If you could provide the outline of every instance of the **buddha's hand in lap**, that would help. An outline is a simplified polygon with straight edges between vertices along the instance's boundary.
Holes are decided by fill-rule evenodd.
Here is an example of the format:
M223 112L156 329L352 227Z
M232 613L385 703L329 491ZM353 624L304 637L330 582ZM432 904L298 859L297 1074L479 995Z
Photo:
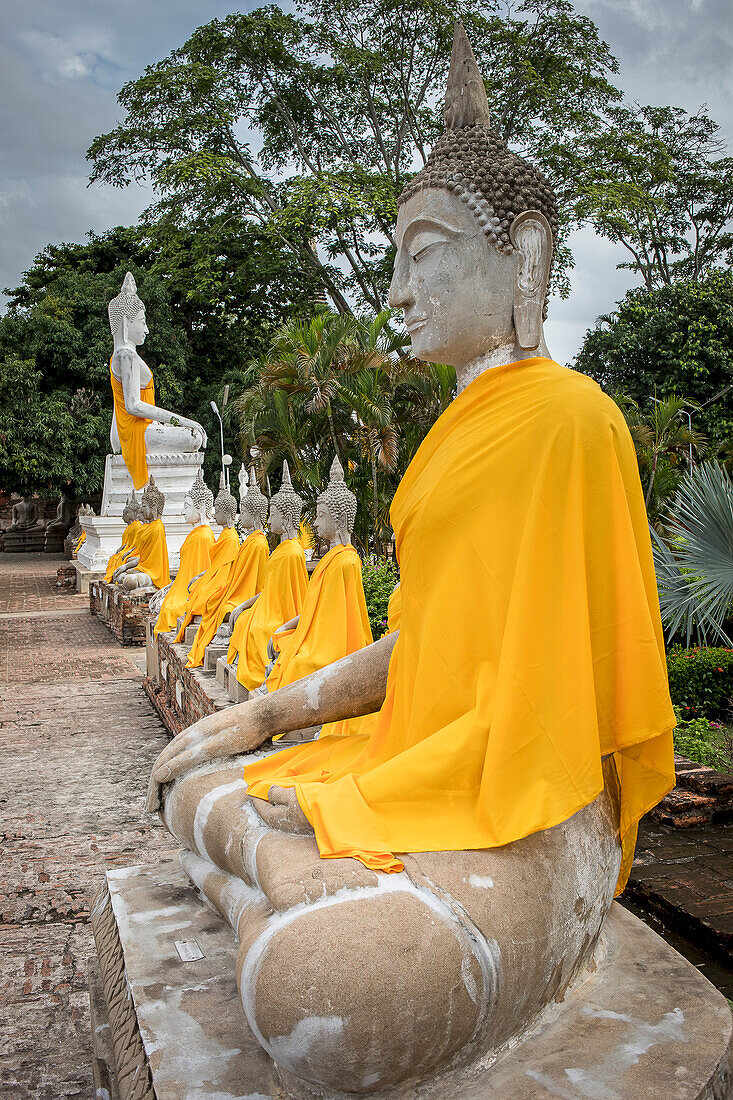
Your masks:
M159 756L154 765L148 786L147 803L148 812L154 813L162 806L161 787L176 780L190 770L215 760L239 755L257 748L267 737L268 733L260 729L257 723L248 723L246 719L247 702L236 707L205 717L174 738ZM234 716L234 711L241 711L241 715Z
M263 821L272 828L300 835L313 835L314 831L312 826L305 815L299 803L294 789L272 786L269 792L267 801L257 798L252 798L252 804Z

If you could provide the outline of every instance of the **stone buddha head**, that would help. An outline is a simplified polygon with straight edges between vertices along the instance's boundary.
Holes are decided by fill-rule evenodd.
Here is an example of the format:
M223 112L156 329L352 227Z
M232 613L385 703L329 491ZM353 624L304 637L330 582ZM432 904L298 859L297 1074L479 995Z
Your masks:
M135 280L131 273L127 271L120 293L109 302L108 309L109 323L116 347L124 345L135 347L143 343L149 331L146 322L145 307L138 295Z
M216 523L223 528L230 528L234 526L237 512L237 503L235 498L226 490L223 471L220 477L220 488L214 503L214 515Z
M192 526L209 523L214 505L214 499L213 492L206 486L199 468L196 477L184 500L184 517L186 522Z
M347 489L342 466L337 455L335 456L331 467L328 487L318 496L315 526L317 534L332 546L339 544L350 545L356 514L356 496Z
M141 518L141 511L140 504L136 497L134 490L131 495L127 500L124 506L122 514L122 518L126 525L127 525Z
M269 521L270 531L284 539L293 539L297 535L303 508L303 500L295 491L292 485L287 459L283 463L283 470L281 487L271 498L270 502Z
M504 141L491 130L486 90L463 27L456 23L444 111L446 130L434 147L423 170L410 181L400 197L396 232L397 252L389 299L391 306L402 308L414 355L420 359L454 365L460 377L461 369L501 348L507 348L508 361L546 353L543 331L549 275L558 226L557 202L547 180L536 168L509 150Z
M240 498L240 521L243 528L249 532L256 530L263 530L268 515L268 500L264 493L260 490L254 467L250 467L250 471L248 488L244 496Z
M142 519L144 523L149 523L153 522L161 516L163 512L165 503L165 497L155 484L154 477L150 474L149 483L145 488L142 495Z

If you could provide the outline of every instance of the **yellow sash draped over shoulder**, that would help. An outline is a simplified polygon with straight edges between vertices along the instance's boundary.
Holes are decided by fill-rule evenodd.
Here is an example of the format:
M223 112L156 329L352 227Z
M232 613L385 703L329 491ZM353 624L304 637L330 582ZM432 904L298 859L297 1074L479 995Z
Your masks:
M184 613L188 597L188 586L193 578L204 572L209 567L211 552L216 540L209 524L200 524L191 530L181 546L179 569L171 587L163 600L154 631L155 635L176 629L178 617Z
M281 640L279 658L266 682L269 693L298 680L371 643L372 637L363 589L361 562L355 547L338 544L328 551L316 566L307 589L298 624L292 632L274 636Z
M104 581L109 583L115 570L123 564L124 560L135 547L143 526L142 522L138 520L133 520L125 529L123 533L121 550L110 557L105 574Z
M185 630L195 615L203 615L209 600L213 597L221 598L229 582L233 565L236 559L240 545L238 533L234 528L227 527L222 530L212 549L209 564L202 576L191 585L184 611L183 623L175 639L176 643L182 642Z
M238 655L237 680L250 691L263 683L268 660L267 649L268 641L276 629L300 613L308 584L308 575L304 551L298 538L283 540L275 549L268 559L262 591L257 602L240 614L235 624L230 641L227 658L230 665Z
M110 376L113 395L115 418L123 456L128 471L132 479L135 491L148 484L148 472L146 460L145 431L153 421L130 414L126 409L122 384L112 372L112 359L110 359ZM154 381L152 376L150 382L140 390L140 400L151 405L155 405Z
M292 787L314 829L322 857L354 857L377 870L400 871L399 852L475 849L503 845L561 822L597 797L603 787L601 757L614 753L620 788L620 829L623 851L619 890L629 874L638 821L674 784L671 706L649 530L633 444L620 410L591 379L538 357L486 371L463 391L428 433L396 492L391 512L401 570L401 624L390 664L386 698L371 736L323 739L262 759L244 770L251 792L264 797L273 783Z
M136 547L136 552L139 556L139 562L135 571L146 573L151 579L156 588L163 588L170 583L169 563L165 530L162 518L158 518L151 522L144 525Z
M262 590L269 550L266 536L262 530L254 530L243 541L231 570L227 586L221 594L213 593L207 602L201 621L189 653L186 668L202 666L206 647L210 643L224 619L237 606Z

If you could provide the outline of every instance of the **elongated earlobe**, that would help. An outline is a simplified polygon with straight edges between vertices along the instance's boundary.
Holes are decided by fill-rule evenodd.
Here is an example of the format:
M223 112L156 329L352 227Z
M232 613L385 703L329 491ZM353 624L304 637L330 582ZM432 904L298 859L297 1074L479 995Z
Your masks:
M521 348L529 350L536 348L541 342L543 334L543 312L548 283L553 247L552 234L548 221L542 213L536 210L529 210L517 215L510 228L510 240L520 254L514 291L514 321L518 344Z

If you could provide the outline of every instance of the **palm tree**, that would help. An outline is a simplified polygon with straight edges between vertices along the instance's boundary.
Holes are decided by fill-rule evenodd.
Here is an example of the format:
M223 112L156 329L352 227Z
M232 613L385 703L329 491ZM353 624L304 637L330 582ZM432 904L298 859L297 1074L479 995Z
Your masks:
M656 528L662 524L662 513L667 501L677 487L682 471L681 463L691 452L705 445L706 441L701 434L690 430L684 421L684 409L695 406L675 393L666 398L654 398L650 409L643 413L633 400L623 395L615 395L614 399L624 413L636 450L642 481L645 485L645 501L650 520Z
M662 618L669 637L683 630L688 647L694 632L702 644L707 644L709 637L720 638L726 646L732 644L724 628L724 623L733 602L733 484L730 477L717 462L706 462L686 474L679 486L667 524L667 535L664 539L653 531L654 553Z

